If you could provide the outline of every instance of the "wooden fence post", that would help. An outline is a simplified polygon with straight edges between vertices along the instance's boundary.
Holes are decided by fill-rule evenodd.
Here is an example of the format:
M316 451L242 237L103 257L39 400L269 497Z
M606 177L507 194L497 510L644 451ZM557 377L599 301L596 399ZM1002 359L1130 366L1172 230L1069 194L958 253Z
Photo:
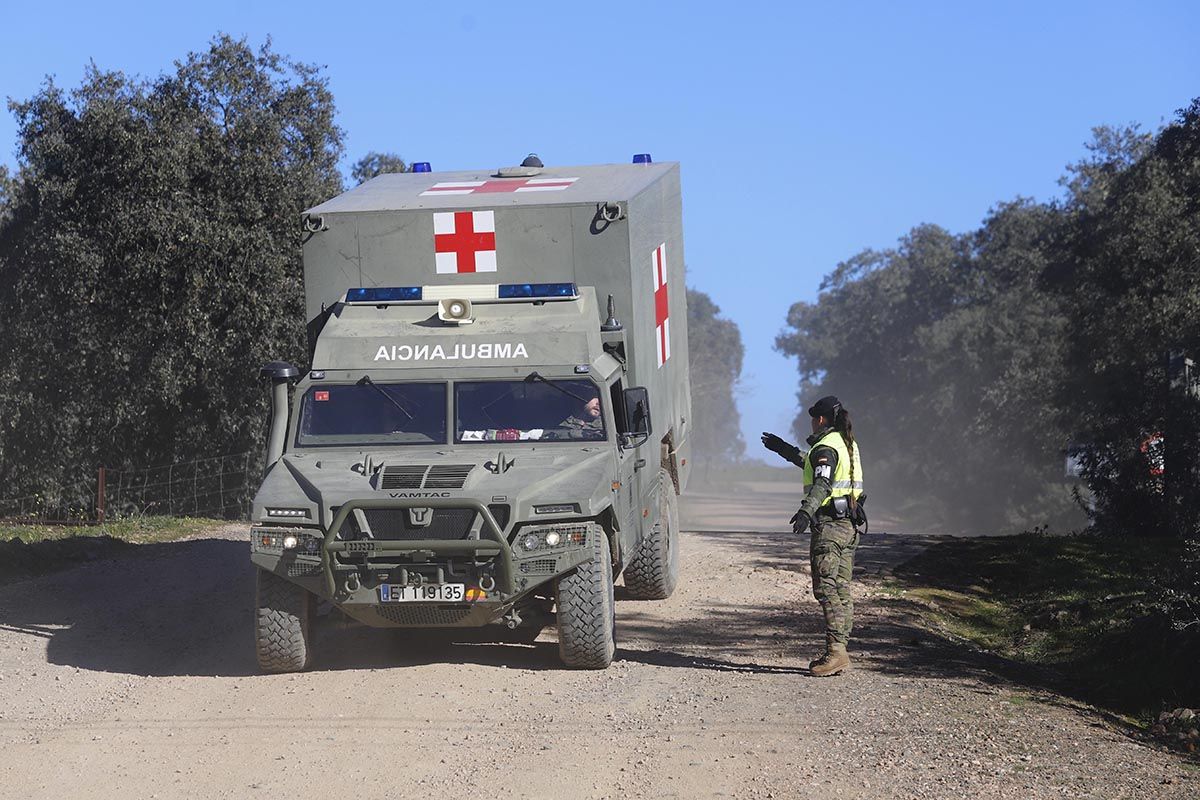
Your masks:
M96 518L98 523L104 523L105 519L106 472L105 467L101 465L98 470L96 506Z

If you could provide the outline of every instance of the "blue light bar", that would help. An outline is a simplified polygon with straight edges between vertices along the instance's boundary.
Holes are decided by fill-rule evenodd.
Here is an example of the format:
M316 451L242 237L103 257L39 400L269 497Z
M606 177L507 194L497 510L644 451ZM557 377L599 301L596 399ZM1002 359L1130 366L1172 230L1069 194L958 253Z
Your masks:
M637 164L648 164L652 163L652 158L650 153L640 153L633 156L632 163Z
M422 287L373 287L371 288L355 288L348 290L346 298L347 302L373 302L377 303L422 300Z
M578 293L575 283L526 283L524 284L501 284L498 288L498 295L499 299L527 298L577 297Z
M431 167L430 162L416 162L412 164L412 173L427 173L431 172Z

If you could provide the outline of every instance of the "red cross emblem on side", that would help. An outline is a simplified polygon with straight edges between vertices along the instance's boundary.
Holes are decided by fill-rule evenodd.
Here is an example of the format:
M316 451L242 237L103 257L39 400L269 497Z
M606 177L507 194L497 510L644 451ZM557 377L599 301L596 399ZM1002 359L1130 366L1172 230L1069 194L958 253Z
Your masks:
M657 366L661 367L670 356L669 311L667 288L667 272L666 245L664 242L652 252L652 263L654 294Z

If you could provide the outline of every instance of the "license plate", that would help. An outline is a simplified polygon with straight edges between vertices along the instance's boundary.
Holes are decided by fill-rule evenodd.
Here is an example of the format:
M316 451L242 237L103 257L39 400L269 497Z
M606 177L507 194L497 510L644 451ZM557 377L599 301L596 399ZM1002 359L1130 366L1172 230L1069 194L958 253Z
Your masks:
M465 584L433 584L417 586L383 584L379 586L379 593L381 602L462 602L465 598Z

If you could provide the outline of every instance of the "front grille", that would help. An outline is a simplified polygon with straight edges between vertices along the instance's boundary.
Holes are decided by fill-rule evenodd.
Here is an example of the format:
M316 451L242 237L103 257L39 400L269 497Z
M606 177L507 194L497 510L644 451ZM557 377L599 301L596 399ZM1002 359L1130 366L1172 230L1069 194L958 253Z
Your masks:
M432 465L425 480L424 488L431 489L462 489L474 465Z
M520 565L520 571L527 574L552 574L556 571L557 561L554 559L537 559L535 560L522 562Z
M294 561L288 565L287 571L288 577L303 577L316 575L321 573L322 569L320 563Z
M406 489L462 489L474 465L392 465L384 467L380 476L379 488L383 490Z
M415 489L420 488L428 467L424 465L398 465L384 467L380 480L380 488L385 490L392 489Z
M508 504L488 504L487 508L501 528L501 532L507 528L511 513L511 506Z
M461 623L470 614L472 609L468 607L464 608L457 607L443 608L415 605L396 604L379 606L375 608L376 613L382 620L396 625L427 626L445 626Z
M422 539L457 540L468 539L477 513L470 508L439 509L419 509L432 518L427 526L413 525L410 509L363 509L372 538L382 540L418 540ZM357 539L365 532L359 531L353 514L343 524L340 534L343 539Z

